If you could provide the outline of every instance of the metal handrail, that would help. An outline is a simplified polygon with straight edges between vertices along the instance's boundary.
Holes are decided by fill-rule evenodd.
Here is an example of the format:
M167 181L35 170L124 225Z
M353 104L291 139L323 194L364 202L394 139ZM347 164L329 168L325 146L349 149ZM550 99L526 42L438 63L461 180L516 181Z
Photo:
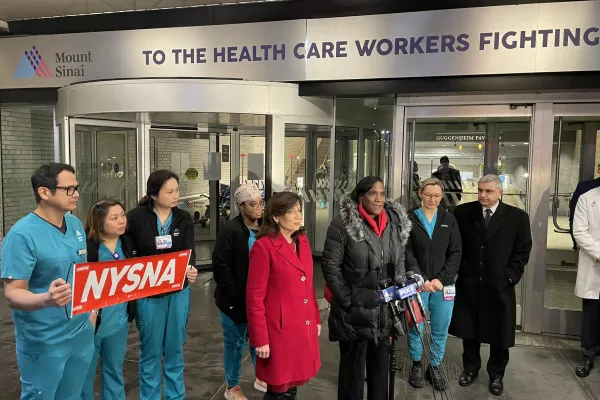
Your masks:
M555 228L555 232L560 233L570 233L570 229L566 229L559 226L557 218L557 213L559 206L558 195L559 189L560 167L560 159L562 143L562 129L563 117L559 117L558 141L557 144L557 158L555 166L555 182L554 195L552 201L552 214L553 224Z

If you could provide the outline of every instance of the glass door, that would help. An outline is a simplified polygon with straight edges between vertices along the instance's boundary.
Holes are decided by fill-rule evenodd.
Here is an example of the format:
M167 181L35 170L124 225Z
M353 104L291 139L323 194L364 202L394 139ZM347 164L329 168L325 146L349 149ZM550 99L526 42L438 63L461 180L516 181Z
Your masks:
M303 200L303 222L313 250L313 254L319 255L322 253L329 222L329 205L328 201L329 191L331 141L330 137L331 127L327 126L286 124L285 149L286 154L285 165L285 188L299 194Z
M527 211L527 195L529 184L529 160L532 107L527 105L517 107L500 106L406 107L406 126L408 134L409 152L406 181L409 195L406 201L410 209L420 206L418 191L421 181L432 176L441 178L445 188L445 194L441 206L452 212L458 205L477 200L477 185L479 178L486 174L497 174L503 182L503 191L502 202ZM517 325L521 325L521 314L523 279L516 291L517 301Z
M244 184L251 183L257 186L261 192L263 199L265 198L265 184L266 162L265 152L266 150L266 137L263 129L258 131L239 131L239 142L240 184Z
M334 206L334 215L339 212L339 200L353 190L359 180L368 175L378 175L387 182L389 143L389 132L372 129L342 126L336 127L335 152L335 170L331 171L331 126L287 124L285 142L285 184L288 189L300 194L304 202L304 225L310 240L313 252L317 256L322 253L329 223L329 207ZM333 190L334 205L329 204L330 190ZM330 179L333 172L334 188L330 189Z
M571 234L571 225L576 201L571 205L574 193L578 183L598 178L600 170L600 106L591 104L585 105L555 105L555 109L552 158L552 177L549 200L550 215L548 219L545 276L543 332L579 336L581 328L581 299L574 294L577 273L578 253L575 242Z
M228 221L230 210L230 198L229 193L231 176L229 147L230 143L229 133L200 133L171 129L154 129L150 129L150 172L163 169L168 169L179 175L180 201L178 207L189 212L194 221L197 265L210 265L214 246L219 229Z
M75 214L84 221L91 206L98 200L108 198L121 201L129 211L137 205L137 142L135 125L125 123L78 119L70 119L70 163L75 167L80 187L80 197L78 207Z

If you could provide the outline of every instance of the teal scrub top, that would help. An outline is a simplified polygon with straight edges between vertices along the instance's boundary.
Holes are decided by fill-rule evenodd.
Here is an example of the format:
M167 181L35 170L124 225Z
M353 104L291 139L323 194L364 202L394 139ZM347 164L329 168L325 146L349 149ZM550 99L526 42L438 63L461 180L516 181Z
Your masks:
M160 236L164 236L169 234L171 228L172 222L173 212L170 213L164 225L162 224L160 218L156 212L157 211L154 211L157 217L157 228Z
M32 293L39 294L48 292L51 282L60 278L72 284L73 268L75 263L87 262L85 229L79 219L69 213L65 215L66 230L64 234L56 227L34 213L30 213L15 224L3 240L1 254L1 279L28 280L28 288ZM12 311L15 329L17 351L28 352L59 352L77 347L81 340L93 340L94 329L89 320L89 313L79 314L70 319L71 305L63 307L49 307L29 312L17 310Z
M437 219L437 210L430 223L425 213L424 213L420 207L419 209L415 210L415 213L418 217L420 221L423 225L425 228L431 240L434 231Z
M113 335L125 328L128 324L127 303L123 303L108 307L102 309L101 320L96 336L100 338L108 337ZM111 261L117 259L122 260L126 259L124 252L123 252L121 239L119 239L114 253L107 248L103 243L99 245L98 256L98 262ZM118 258L114 256L118 254Z
M249 229L249 233L250 233L248 241L249 252L251 250L256 240L256 231Z

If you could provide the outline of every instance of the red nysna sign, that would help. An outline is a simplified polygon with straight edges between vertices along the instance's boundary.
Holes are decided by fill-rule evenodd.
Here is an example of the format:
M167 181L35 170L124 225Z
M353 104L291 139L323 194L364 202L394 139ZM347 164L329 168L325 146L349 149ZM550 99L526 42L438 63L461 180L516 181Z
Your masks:
M152 256L102 262L76 264L74 268L72 308L72 316L98 309L138 299L179 290L183 288L189 261L191 250Z

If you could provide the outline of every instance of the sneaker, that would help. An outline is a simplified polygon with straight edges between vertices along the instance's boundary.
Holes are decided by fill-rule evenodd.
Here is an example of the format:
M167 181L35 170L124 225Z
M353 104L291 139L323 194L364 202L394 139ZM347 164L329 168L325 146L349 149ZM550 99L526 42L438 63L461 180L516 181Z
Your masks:
M248 400L244 394L243 393L239 385L235 386L230 389L226 389L225 393L224 394L225 399L230 400Z
M430 365L427 370L426 375L427 380L432 384L435 390L441 391L445 391L448 387L448 385L443 376L441 369L438 367Z
M267 383L264 382L259 380L260 379L256 379L254 383L254 388L259 391L265 393L267 392Z
M414 363L410 371L409 378L409 383L412 387L417 388L423 388L424 386L423 367L421 363L418 364Z

